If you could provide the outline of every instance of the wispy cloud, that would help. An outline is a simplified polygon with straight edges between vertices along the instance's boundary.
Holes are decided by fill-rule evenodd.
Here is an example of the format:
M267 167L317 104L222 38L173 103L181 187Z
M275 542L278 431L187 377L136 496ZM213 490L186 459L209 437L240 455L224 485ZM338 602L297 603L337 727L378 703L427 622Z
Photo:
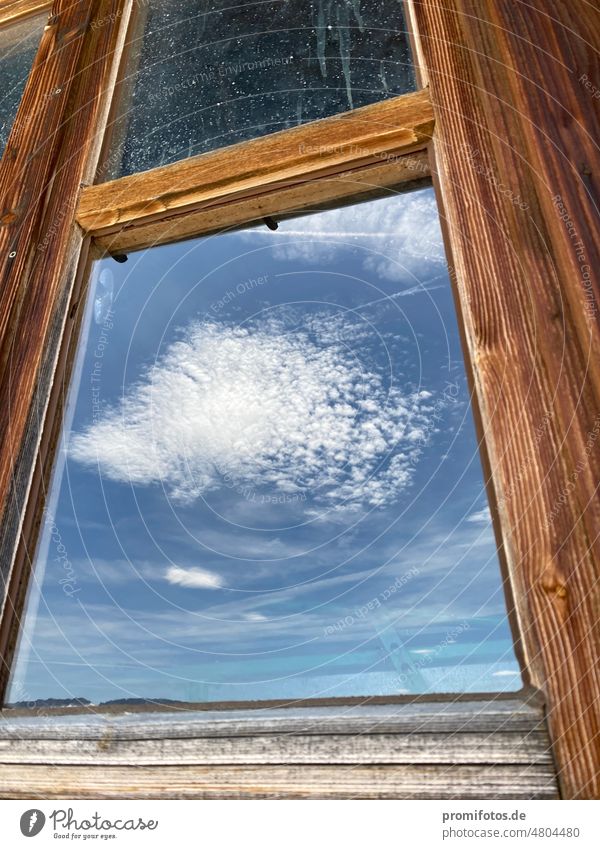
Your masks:
M422 277L425 268L446 263L439 221L439 213L432 191L427 189L388 199L385 204L378 200L339 209L329 210L297 220L282 221L275 234L265 230L248 232L244 237L255 240L257 231L275 244L275 256L288 260L299 260L325 264L337 261L338 255L331 243L357 245L363 248L362 267L384 279L409 282Z
M366 324L340 313L303 316L302 322L284 311L278 318L261 319L243 328L226 323L193 321L140 381L127 389L119 406L105 412L104 416L71 439L71 457L111 479L139 486L161 484L173 500L186 504L223 485L236 492L245 486L303 496L329 508L352 505L382 506L392 501L410 483L416 459L427 439L431 403L428 391L403 391L386 380L364 353L377 340Z
M466 521L470 523L481 524L488 525L491 521L491 515L489 507L486 506L482 509L473 513L467 517Z
M217 574L204 569L196 568L185 569L177 566L170 566L165 573L165 578L170 584L182 586L188 588L217 589L222 586L222 578Z

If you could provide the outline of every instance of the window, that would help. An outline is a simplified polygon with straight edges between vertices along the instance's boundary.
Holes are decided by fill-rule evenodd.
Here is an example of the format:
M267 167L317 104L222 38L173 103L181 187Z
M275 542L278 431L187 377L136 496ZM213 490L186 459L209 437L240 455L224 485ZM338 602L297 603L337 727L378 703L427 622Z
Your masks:
M553 797L591 798L598 793L595 592L598 576L596 494L597 379L593 366L599 346L592 269L600 265L592 227L596 121L588 82L600 74L581 27L595 31L593 9L574 24L566 7L543 19L533 4L471 12L462 0L451 8L408 2L396 29L379 20L386 3L328 4L338 26L324 32L325 7L313 6L302 20L294 3L272 4L261 35L258 5L242 17L231 6L112 1L88 3L17 1L0 5L0 23L15 25L45 8L51 10L0 167L0 319L1 683L3 711L0 795L53 796L59 787L91 796L105 766L106 795L141 794L255 795L259 771L270 795L436 795ZM269 503L268 520L279 528L274 557L299 540L279 526L292 510L361 517L350 550L363 532L383 573L402 545L411 521L420 529L433 516L450 524L403 564L403 602L435 582L432 549L456 563L465 589L458 593L443 565L435 611L413 604L415 619L388 629L390 613L404 608L380 597L389 588L368 564L369 582L311 598L320 644L284 642L267 600L281 585L231 586L233 548L241 533L228 533L219 563L189 557L180 526L207 534L255 505L249 495L279 497L281 489L298 500ZM183 658L127 644L134 668L118 664L109 632L83 646L94 587L101 607L110 592L129 616L135 600L166 596L189 614L237 602L246 632L220 626L216 641L222 656L231 640L235 657L188 675ZM182 383L208 382L207 361L218 375L220 409L197 440L181 427L190 411L176 399L175 427L148 430L148 408L157 414L155 383L172 395ZM236 424L222 351L231 349L234 363L248 345L256 366L241 372L254 420L252 451ZM317 447L289 429L289 399L332 425L328 440L317 427ZM282 671L239 663L240 640L275 640ZM440 409L441 325L459 393ZM127 692L132 699L177 700L174 718L155 705L87 707L74 699L107 702ZM55 677L47 653L67 601L81 619L68 622ZM216 76L228 105L190 81L212 68L242 68ZM360 286L381 288L384 306L366 323ZM318 744L283 753L280 730L298 732ZM302 578L340 565L329 544L323 563L304 559ZM264 515L251 534L263 564L270 528ZM413 268L416 288L390 277L390 258ZM112 517L124 507L125 528L90 527L102 512ZM580 80L555 54L563 40L586 78ZM257 710L231 710L238 688L263 705ZM202 365L177 369L178 355L203 349ZM448 260L443 262L430 178L435 186ZM403 217L411 208L419 233L403 243ZM356 785L331 760L332 746L356 772ZM302 391L296 395L282 360L295 362ZM375 748L349 747L340 739L357 732ZM187 58L176 41L193 29L195 46ZM94 572L67 552L90 548ZM346 395L345 404L318 402L328 390ZM253 402L251 375L271 404ZM109 663L114 689L102 684L101 661ZM395 512L407 521L376 533ZM247 742L259 727L268 747ZM81 741L114 739L114 745L87 747ZM287 94L279 98L281 74L290 75ZM434 472L429 502L418 497ZM265 63L288 52L294 64ZM105 356L91 359L104 332ZM421 423L436 410L440 429ZM167 553L156 570L156 540ZM203 709L179 712L181 698ZM138 676L141 662L160 673ZM212 734L228 740L212 752ZM143 751L154 734L161 746ZM527 66L531 81L513 72Z
M194 0L152 0L142 6L139 42L124 75L124 86L131 97L125 97L114 130L115 149L108 157L113 177L128 174L359 107L415 89L415 81L402 9L395 0L309 2L273 0L238 3L221 0L200 5Z
M451 291L432 189L424 189L281 221L275 231L263 225L132 254L124 265L107 258L97 263L68 413L71 425L61 444L59 464L48 500L32 595L8 701L101 702L132 699L224 702L520 689L471 414Z

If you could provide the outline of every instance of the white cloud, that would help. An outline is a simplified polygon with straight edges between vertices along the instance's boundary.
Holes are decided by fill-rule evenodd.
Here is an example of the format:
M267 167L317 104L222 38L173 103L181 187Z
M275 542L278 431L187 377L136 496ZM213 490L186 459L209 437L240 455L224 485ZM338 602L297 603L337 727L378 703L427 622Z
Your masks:
M282 221L275 233L265 230L251 230L243 237L254 240L258 232L275 244L274 254L277 258L326 264L337 260L338 254L333 245L337 243L356 244L366 249L362 259L363 269L381 278L408 282L424 278L424 269L429 277L431 264L441 265L446 263L439 220L439 213L433 192L428 189L387 199L385 203L380 200L322 212L295 220ZM286 243L286 236L292 237L292 241Z
M127 388L121 403L71 439L71 458L98 470L109 479L141 486L162 483L172 500L187 503L223 486L247 498L257 490L290 494L337 509L343 506L380 506L390 502L411 481L414 464L430 432L430 392L403 392L395 385L390 386L374 365L368 366L369 333L357 320L340 313L305 317L301 328L296 317L263 319L243 329L226 323L194 321L137 384Z
M177 566L170 566L165 573L166 580L171 584L178 585L189 588L219 589L222 585L222 580L220 576L207 570L196 568L184 569Z
M475 512L467 517L466 521L470 523L481 524L488 525L491 521L491 515L489 507L487 506L482 509Z

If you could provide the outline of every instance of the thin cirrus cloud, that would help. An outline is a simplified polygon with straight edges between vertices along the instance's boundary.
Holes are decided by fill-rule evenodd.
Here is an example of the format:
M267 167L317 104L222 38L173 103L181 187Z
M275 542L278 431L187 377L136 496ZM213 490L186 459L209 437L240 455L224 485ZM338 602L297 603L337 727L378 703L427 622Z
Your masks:
M257 233L275 244L274 256L290 261L299 260L312 263L327 264L336 260L337 255L331 248L331 243L358 244L363 250L361 259L363 270L381 278L393 281L412 281L420 279L430 268L446 262L437 206L432 191L428 189L401 195L394 199L388 198L385 203L378 200L344 208L330 210L296 220L281 221L277 231L253 230L240 234L243 239L254 240Z
M388 505L410 481L416 460L431 435L431 393L424 391L404 391L384 379L375 366L360 361L362 347L371 331L341 313L305 315L302 327L284 318L263 318L242 329L226 322L193 321L139 381L126 390L119 405L107 410L102 417L71 438L70 457L109 479L138 486L162 485L174 502L189 503L223 486L246 497L254 488L297 496L299 503L310 502L333 508L363 505L373 507ZM347 340L360 341L353 351Z

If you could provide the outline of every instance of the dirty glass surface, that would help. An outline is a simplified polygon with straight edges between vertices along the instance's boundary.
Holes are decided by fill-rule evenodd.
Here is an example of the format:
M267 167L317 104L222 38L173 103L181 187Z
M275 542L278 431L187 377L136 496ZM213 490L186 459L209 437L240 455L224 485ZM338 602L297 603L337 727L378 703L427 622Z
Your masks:
M131 49L131 60L125 76L120 116L114 125L113 148L99 172L98 180L122 176L369 104L415 89L415 80L401 1L397 0L279 0L235 3L228 0L152 0L139 6L141 34Z
M17 110L43 31L47 18L46 14L27 19L20 23L0 29L0 156L4 151Z
M431 188L280 222L276 232L262 226L138 252L121 265L109 258L97 261L48 502L8 701L23 704L156 700L229 701L514 690L522 685L508 623L495 542L485 492L452 294Z

